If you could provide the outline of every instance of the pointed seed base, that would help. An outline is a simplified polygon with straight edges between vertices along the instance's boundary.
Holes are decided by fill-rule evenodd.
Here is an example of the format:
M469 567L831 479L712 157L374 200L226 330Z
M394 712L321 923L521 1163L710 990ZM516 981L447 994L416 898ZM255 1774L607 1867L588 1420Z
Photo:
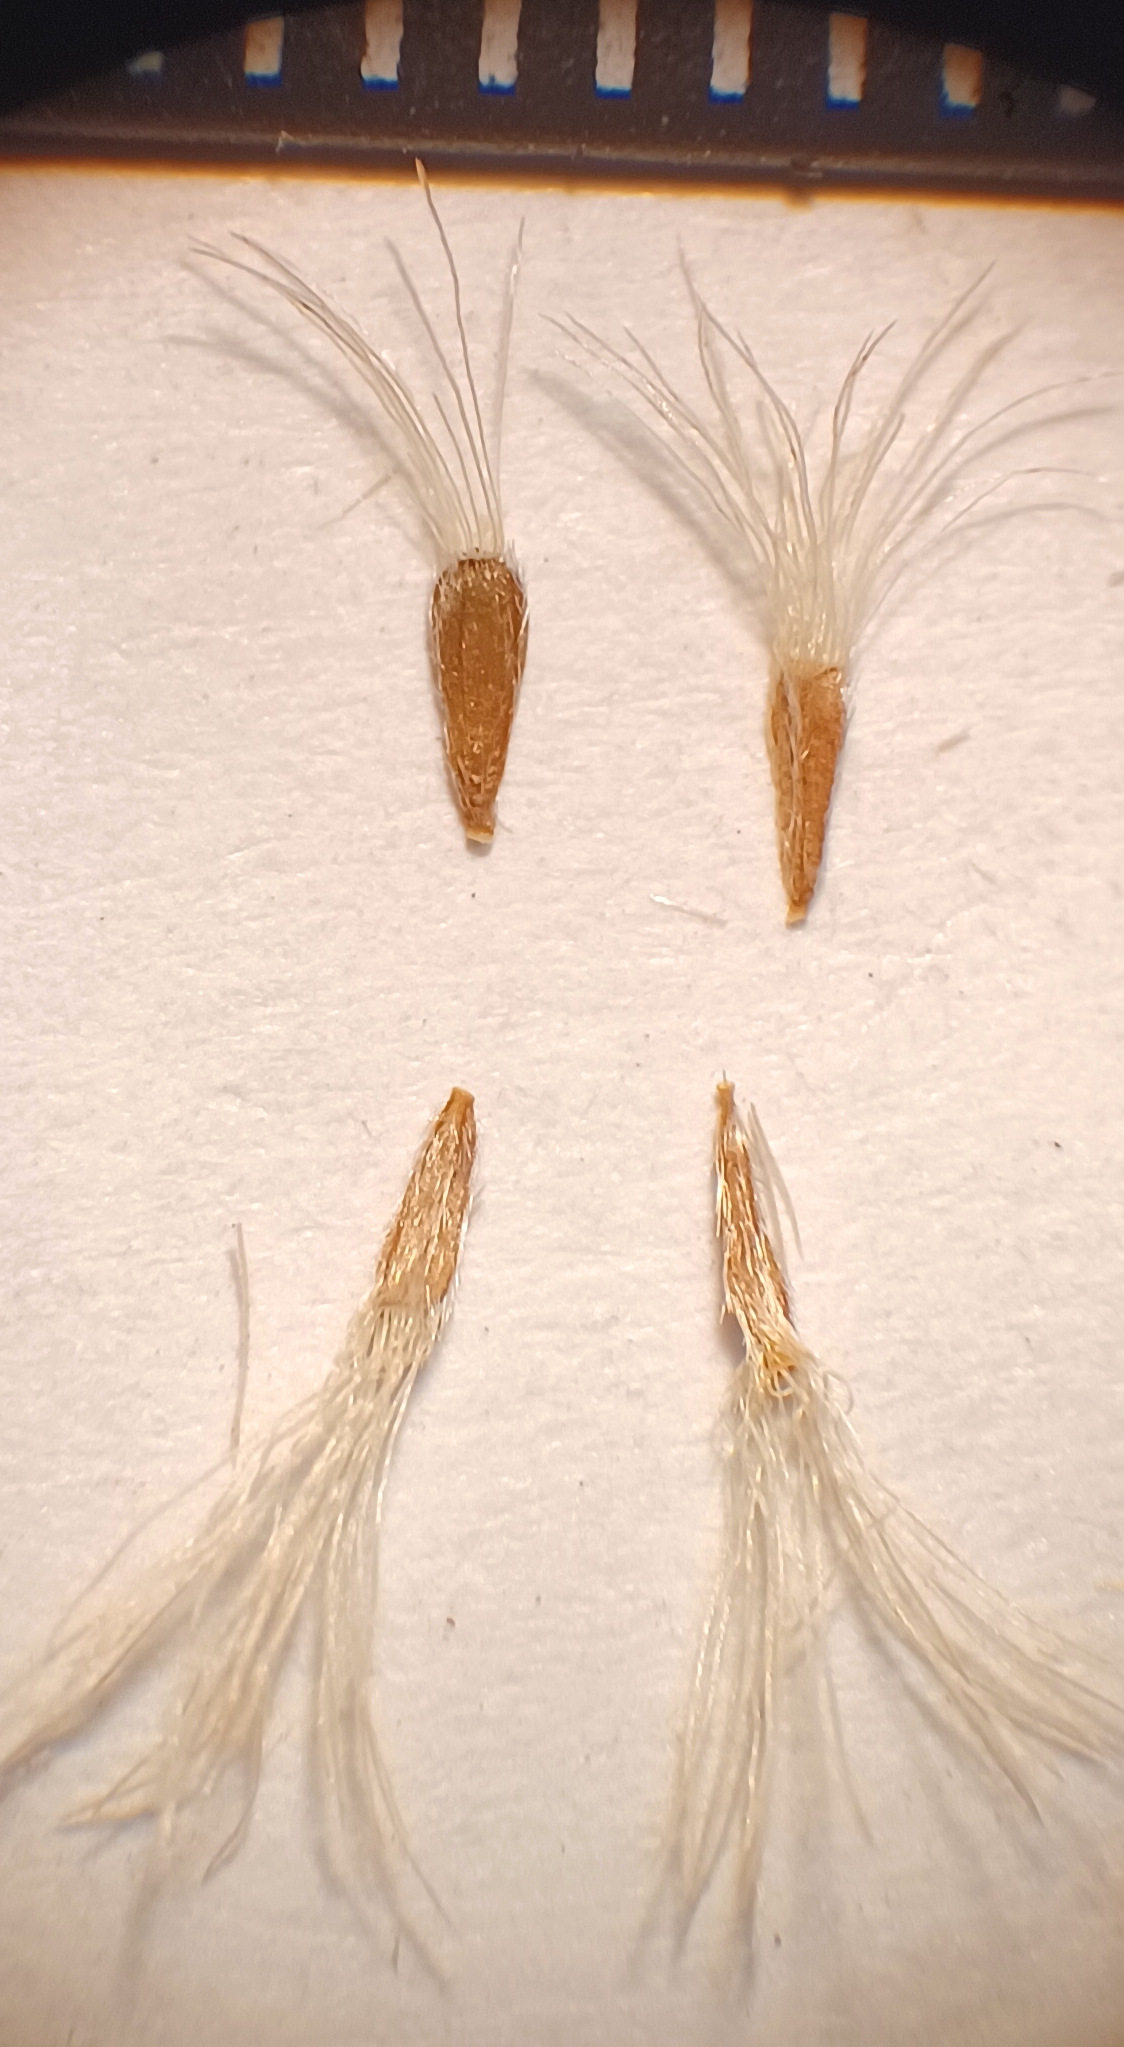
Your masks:
M469 840L489 842L494 834L496 797L503 775L516 700L525 662L527 626L526 600L519 580L507 563L495 557L463 557L438 577L432 596L431 623L434 664L444 712L446 753L460 815Z
M766 734L775 792L776 827L781 874L788 902L787 923L803 921L811 902L822 857L827 817L846 718L841 670L830 667L812 670L782 671L772 681L766 720Z

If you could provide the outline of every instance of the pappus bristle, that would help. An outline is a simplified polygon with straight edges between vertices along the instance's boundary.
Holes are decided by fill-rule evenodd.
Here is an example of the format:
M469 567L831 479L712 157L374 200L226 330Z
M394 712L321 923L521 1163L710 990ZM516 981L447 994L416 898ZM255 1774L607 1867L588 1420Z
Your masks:
M702 1636L679 1756L672 1813L670 1872L685 1926L722 1860L733 1860L737 1906L750 1915L757 1885L776 1729L786 1678L796 1659L818 1646L832 1599L848 1593L860 1603L866 1621L913 1660L953 1725L988 1758L1030 1804L1024 1751L1031 1740L1083 1755L1096 1755L1121 1741L1124 1719L1093 1659L1026 1617L976 1575L869 1473L830 1376L802 1343L794 1326L776 1215L776 1195L786 1198L756 1117L740 1119L729 1082L719 1086L714 1160L724 1305L740 1331L743 1353L723 1403L720 1432L726 1484L723 1554Z
M242 1424L248 1382L250 1341L250 1293L248 1265L242 1223L235 1224L235 1245L229 1255L238 1308L238 1343L236 1387L230 1434L230 1449L232 1457L236 1458L240 1448Z
M371 1709L371 1668L382 1498L393 1448L412 1390L450 1311L467 1214L476 1138L472 1097L458 1088L432 1124L381 1252L373 1287L355 1313L323 1388L278 1423L258 1455L247 1459L196 1535L155 1565L123 1596L108 1598L97 1583L54 1636L44 1657L6 1698L0 1720L0 1780L11 1777L57 1743L75 1735L165 1648L176 1655L178 1676L163 1737L104 1794L74 1817L86 1821L156 1820L160 1843L170 1845L183 1814L234 1784L237 1816L212 1858L212 1868L236 1852L248 1826L257 1789L267 1717L296 1624L306 1606L313 1610L315 1677L310 1728L326 1851L337 1878L365 1913L378 1892L392 1908L406 1845Z
M860 379L890 328L866 338L846 373L832 413L826 458L816 484L797 419L762 370L746 340L717 320L688 275L705 396L696 404L679 394L650 352L629 332L633 354L614 348L576 319L556 323L588 356L622 378L657 424L646 421L705 514L732 539L739 570L767 650L769 673L765 730L774 787L779 861L790 923L804 919L816 887L838 760L845 734L853 661L858 641L891 588L921 552L1012 476L984 486L950 515L948 502L1020 427L1016 414L1047 390L1028 392L972 422L965 416L976 387L1012 337L971 340L981 310L981 278L961 295L925 341L883 408L863 430L851 420ZM749 378L749 402L736 404L729 371ZM950 370L942 384L937 366Z
M430 640L435 680L442 705L446 756L456 802L468 839L488 842L494 834L496 797L504 771L515 707L526 659L527 607L521 576L505 532L500 483L502 423L515 289L522 247L520 231L505 293L498 352L495 415L491 433L487 432L465 329L458 270L421 162L416 168L450 274L460 367L455 370L397 248L390 251L437 364L440 387L429 394L430 415L386 356L377 352L355 324L306 283L288 263L248 236L235 237L262 259L265 268L219 249L198 244L196 252L243 272L277 293L326 337L354 367L378 403L378 427L393 469L413 503L431 549L436 575L430 614Z

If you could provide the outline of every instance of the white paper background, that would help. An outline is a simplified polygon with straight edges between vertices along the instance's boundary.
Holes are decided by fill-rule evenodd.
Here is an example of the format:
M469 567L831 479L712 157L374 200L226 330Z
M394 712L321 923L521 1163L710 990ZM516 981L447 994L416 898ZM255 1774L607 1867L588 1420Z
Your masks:
M718 1332L709 1157L713 1083L724 1069L759 1107L798 1209L806 1254L794 1273L802 1331L849 1383L873 1466L1010 1592L1122 1654L1121 1385L1121 785L1124 766L1124 480L1119 417L1069 421L1030 453L1088 473L1059 491L1101 510L1013 522L912 585L863 651L822 890L806 929L784 929L761 727L765 657L743 605L689 530L587 424L603 415L541 316L565 308L612 334L632 322L686 387L697 377L678 248L807 423L822 413L866 330L899 319L870 387L873 402L956 291L994 260L994 319L1022 327L995 399L1049 380L1124 370L1124 221L1110 212L442 186L475 341L486 361L517 217L528 222L509 399L504 493L533 608L529 659L492 852L468 853L446 789L424 643L428 574L390 489L349 511L379 472L358 388L282 305L187 258L192 238L256 233L355 313L409 374L424 357L383 237L398 237L426 299L446 308L439 254L415 187L342 181L6 170L0 195L3 704L0 888L4 1017L0 1675L21 1670L68 1599L134 1525L224 1453L238 1327L226 1253L242 1219L254 1295L248 1427L263 1427L322 1378L429 1120L453 1083L477 1093L482 1179L456 1316L404 1429L388 1495L378 1667L384 1741L415 1851L449 1911L445 1992L361 1934L319 1873L305 1772L300 1657L285 1680L248 1847L210 1886L167 1898L128 1948L145 1841L64 1832L60 1818L125 1763L160 1691L141 1691L0 1808L0 2035L6 2042L541 2043L1110 2043L1124 2023L1124 1810L1112 1773L1036 1765L1042 1828L923 1717L842 1614L830 1643L861 1826L809 1705L796 1694L768 1840L752 1979L732 1964L720 1886L681 1959L639 1943L691 1658L716 1556L721 1494L710 1434L731 1354Z

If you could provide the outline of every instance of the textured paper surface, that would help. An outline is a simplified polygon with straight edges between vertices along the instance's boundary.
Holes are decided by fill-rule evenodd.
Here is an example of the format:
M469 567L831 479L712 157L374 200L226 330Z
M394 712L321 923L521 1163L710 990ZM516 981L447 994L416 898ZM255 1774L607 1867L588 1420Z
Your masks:
M853 1386L855 1419L875 1469L1013 1595L1123 1654L1121 1089L1124 484L1120 417L1070 418L1026 458L1076 467L1055 493L1100 509L1011 521L907 589L864 649L820 892L806 928L785 930L763 739L764 654L742 603L696 538L596 429L610 416L542 317L565 308L612 336L632 323L686 386L697 378L678 249L806 423L822 415L865 332L898 320L870 389L882 393L952 296L992 261L995 320L1019 326L1004 390L1124 369L1123 222L1108 212L441 187L476 347L487 356L519 214L528 222L507 415L504 494L532 605L529 659L491 853L468 853L445 782L424 641L429 575L390 486L357 505L381 472L359 388L283 306L187 257L192 238L254 233L336 298L420 381L426 358L385 245L393 234L449 333L440 256L416 188L403 184L43 171L2 176L0 925L4 993L0 1495L1 1679L21 1669L70 1598L136 1523L224 1455L235 1384L238 1314L226 1255L242 1220L253 1289L248 1435L319 1383L360 1293L424 1127L454 1083L477 1094L482 1173L457 1312L403 1431L387 1498L378 1672L381 1727L414 1850L449 1912L446 1992L360 1934L320 1875L305 1767L300 1655L280 1699L248 1847L205 1889L170 1895L129 1948L144 1837L89 1838L59 1821L126 1761L161 1697L145 1686L0 1810L0 2035L7 2042L523 2043L1085 2043L1117 2039L1124 2012L1124 1810L1112 1774L1042 1767L1040 1827L917 1710L844 1612L831 1632L848 1775L798 1691L767 1844L753 1975L734 1964L719 1890L680 1960L639 1943L691 1660L717 1550L720 1492L710 1435L730 1355L718 1328L709 1159L713 1082L725 1070L758 1106L801 1219L794 1297L803 1334ZM1063 395L1063 408L1120 401L1112 382Z

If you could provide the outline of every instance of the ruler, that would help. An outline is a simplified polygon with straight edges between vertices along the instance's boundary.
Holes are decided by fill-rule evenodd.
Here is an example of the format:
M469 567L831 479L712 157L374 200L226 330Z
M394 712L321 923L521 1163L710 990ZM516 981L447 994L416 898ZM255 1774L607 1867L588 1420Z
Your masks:
M1063 81L1032 77L984 53L848 12L769 0L368 0L254 19L239 30L166 50L139 51L131 62L0 119L0 151L7 155L89 156L347 166L360 170L400 166L419 153L430 163L500 173L913 187L1096 199L1124 193L1124 113Z

